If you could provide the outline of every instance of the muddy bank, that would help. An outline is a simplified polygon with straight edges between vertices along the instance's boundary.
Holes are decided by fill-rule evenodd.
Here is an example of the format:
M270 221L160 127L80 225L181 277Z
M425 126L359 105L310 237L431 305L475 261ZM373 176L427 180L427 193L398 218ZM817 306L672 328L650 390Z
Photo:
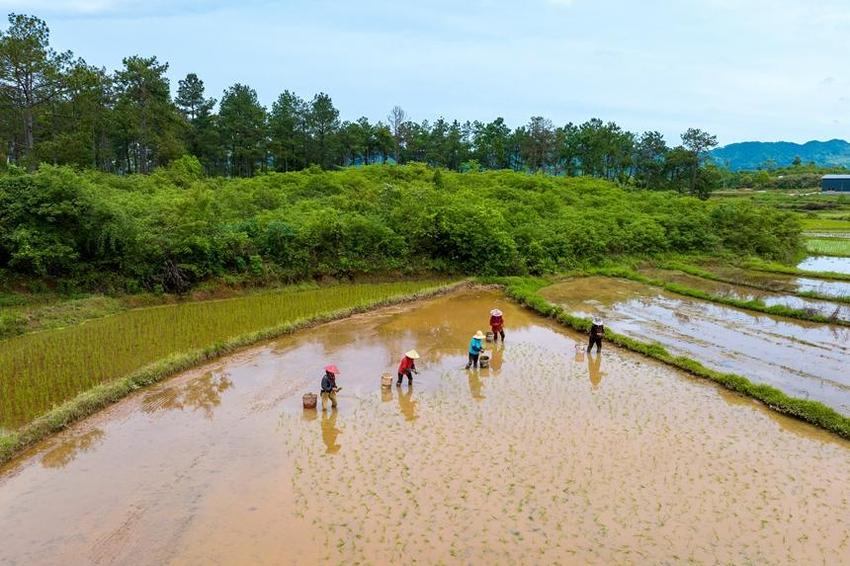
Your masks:
M648 268L643 268L638 271L648 277L678 284L722 297L727 297L744 301L758 300L768 307L778 305L843 321L850 321L850 305L841 303L799 297L791 294L770 291L711 280L672 270Z
M713 369L739 374L757 383L770 384L795 397L820 401L845 415L850 415L850 374L847 370L847 357L850 352L850 328L775 317L683 297L641 284L617 279L593 277L568 281L542 290L541 295L574 313L584 315L601 314L617 332L647 342L658 342L675 354L690 357Z
M218 563L414 562L516 563L729 562L839 562L848 552L846 469L850 469L850 444L659 364L609 348L598 358L576 350L584 339L503 301L497 293L464 293L316 327L185 374L128 399L39 446L0 472L0 563ZM496 304L506 312L508 343L492 351L492 368L474 373L462 370L468 336L486 323L486 312ZM323 361L330 359L342 367L340 409L336 413L303 412L299 395L316 387ZM381 392L378 378L411 345L423 354L415 386Z

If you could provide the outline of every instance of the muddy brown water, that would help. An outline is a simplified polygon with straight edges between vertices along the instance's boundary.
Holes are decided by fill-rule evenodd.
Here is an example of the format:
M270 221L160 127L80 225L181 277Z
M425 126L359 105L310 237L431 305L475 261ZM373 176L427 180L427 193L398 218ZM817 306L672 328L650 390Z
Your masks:
M648 268L640 269L641 274L668 282L675 283L723 297L728 297L745 301L758 300L767 306L783 306L844 321L850 321L850 304L804 298L789 294L767 291L750 287L735 285L697 277L678 271Z
M850 465L850 444L655 362L607 346L601 356L583 354L583 338L505 302L495 293L469 291L317 327L213 363L133 396L40 445L0 471L0 563L7 564L469 563L506 564L575 563L838 563L850 555L850 489L845 478ZM495 305L506 313L508 344L492 350L491 369L464 372L466 342ZM321 367L328 359L342 367L339 411L325 413L300 409L300 395L317 387ZM422 355L414 386L380 390L380 374L396 365L401 352L415 345Z
M573 313L585 315L600 314L616 332L647 342L659 342L672 353L691 357L716 370L742 375L755 382L773 385L792 396L820 401L846 415L850 413L850 328L771 316L684 297L631 281L598 277L591 277L567 281L543 290L541 294L551 301L562 305Z

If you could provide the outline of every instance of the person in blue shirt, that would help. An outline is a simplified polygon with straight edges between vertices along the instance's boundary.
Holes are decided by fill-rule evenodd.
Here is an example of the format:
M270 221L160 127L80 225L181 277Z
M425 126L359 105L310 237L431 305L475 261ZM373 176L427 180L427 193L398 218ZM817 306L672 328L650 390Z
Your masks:
M469 369L472 367L478 368L479 357L484 348L483 342L485 338L483 332L479 330L472 338L469 345L468 356L468 362L465 369Z

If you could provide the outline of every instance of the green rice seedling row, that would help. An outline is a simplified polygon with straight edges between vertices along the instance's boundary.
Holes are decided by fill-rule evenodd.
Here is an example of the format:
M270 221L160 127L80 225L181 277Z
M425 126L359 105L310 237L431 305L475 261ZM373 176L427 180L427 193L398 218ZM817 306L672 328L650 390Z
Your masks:
M811 253L820 255L841 256L850 256L850 238L812 238L806 240L806 248Z
M129 374L166 357L208 347L242 335L343 310L360 308L440 285L438 280L388 283L340 285L308 290L285 290L225 300L190 303L134 310L67 328L24 335L0 342L0 428L15 429L92 387Z

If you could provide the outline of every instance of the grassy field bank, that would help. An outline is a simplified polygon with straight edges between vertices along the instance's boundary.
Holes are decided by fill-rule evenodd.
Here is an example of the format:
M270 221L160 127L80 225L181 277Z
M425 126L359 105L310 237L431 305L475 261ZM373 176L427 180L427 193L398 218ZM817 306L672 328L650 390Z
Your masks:
M772 287L768 285L763 285L750 281L743 281L730 277L725 277L707 269L679 261L672 261L659 264L661 268L680 271L687 274L706 279L735 285L768 291L780 292L804 298L808 298L834 302L850 303L850 296L840 296L830 295L809 291L794 291Z
M340 285L309 290L285 290L232 299L175 305L134 310L60 330L33 333L0 342L0 423L8 431L0 433L0 462L7 460L20 449L115 401L135 390L207 360L261 340L275 337L315 323L343 317L369 308L414 299L448 290L460 284L431 280L390 283Z
M794 276L843 281L850 281L850 274L834 272L811 271L800 269L794 266L758 259L751 259L743 262L742 266L748 269L771 273L777 273Z
M757 400L780 412L808 422L846 438L850 438L850 419L819 402L792 397L769 385L755 384L743 376L715 371L706 367L699 362L686 357L672 355L661 345L647 343L621 335L606 327L606 340L625 348L658 360L683 370L693 375L711 380L728 389ZM551 280L539 278L523 278L511 277L492 281L504 285L508 296L543 315L551 318L566 326L582 332L589 332L590 320L575 316L552 304L537 293L540 289L553 283Z

